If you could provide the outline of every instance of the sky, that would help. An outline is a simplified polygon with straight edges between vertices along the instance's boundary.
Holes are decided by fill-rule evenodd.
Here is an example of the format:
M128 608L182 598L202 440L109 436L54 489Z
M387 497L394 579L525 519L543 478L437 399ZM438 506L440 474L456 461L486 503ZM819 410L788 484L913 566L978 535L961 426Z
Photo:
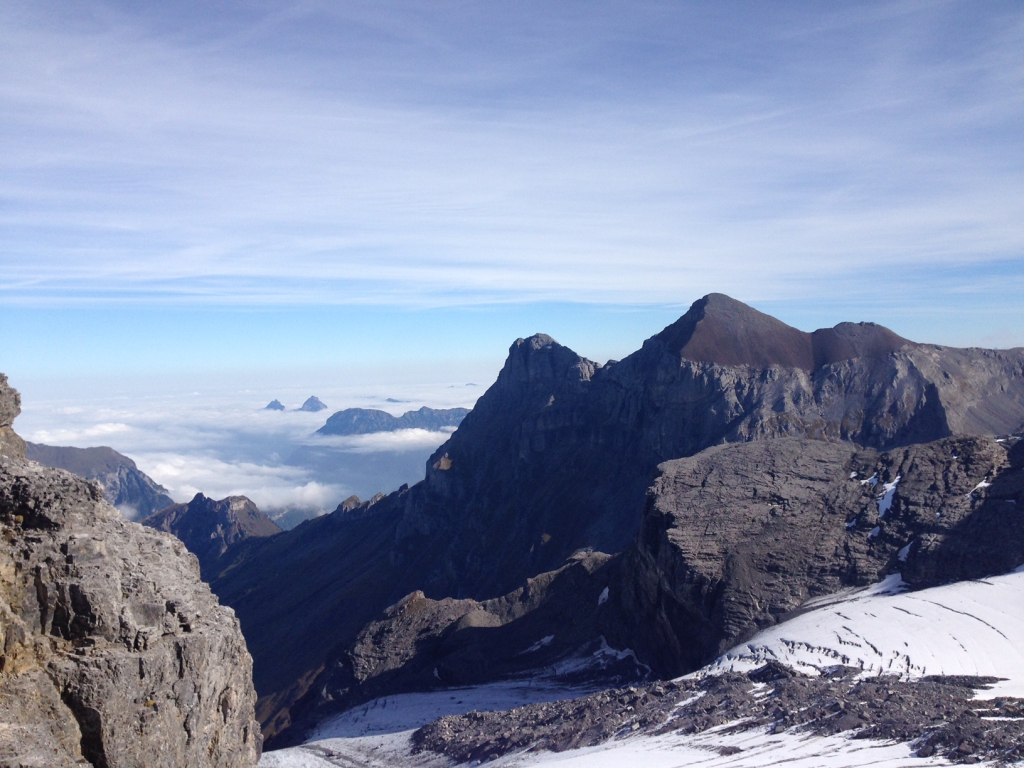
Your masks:
M156 388L175 392L182 406L196 389L212 393L203 410L226 397L255 409L269 382L353 393L353 402L390 388L434 381L438 395L465 381L491 382L514 338L542 331L599 362L627 355L709 291L724 292L807 331L844 321L875 320L916 341L965 346L1024 347L1024 6L1018 1L764 2L448 1L68 3L10 0L0 7L0 367L23 393L30 430L54 433L64 408L86 407L99 415L114 390L139 402Z

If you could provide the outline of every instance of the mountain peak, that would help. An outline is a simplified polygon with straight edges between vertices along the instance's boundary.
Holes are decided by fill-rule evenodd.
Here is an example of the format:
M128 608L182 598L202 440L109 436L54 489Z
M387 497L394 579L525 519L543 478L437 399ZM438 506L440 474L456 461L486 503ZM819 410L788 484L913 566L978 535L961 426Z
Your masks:
M316 412L327 409L329 407L315 396L310 396L298 410L306 412Z
M744 365L755 367L783 366L813 370L815 361L810 335L723 294L712 293L696 301L680 319L655 336L673 351L688 360L733 366Z
M760 368L779 366L813 371L822 366L859 357L884 357L913 343L884 327L873 323L841 323L832 328L820 329L812 333L802 331L724 294L711 293L696 301L682 317L654 337L685 359L697 362L707 362L729 366L743 365Z

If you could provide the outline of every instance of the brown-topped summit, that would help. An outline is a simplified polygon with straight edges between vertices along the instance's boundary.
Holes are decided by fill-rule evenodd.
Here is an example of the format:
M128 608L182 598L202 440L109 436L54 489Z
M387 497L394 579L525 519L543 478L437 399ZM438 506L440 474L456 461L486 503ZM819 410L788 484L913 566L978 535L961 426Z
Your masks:
M884 327L873 323L846 323L808 333L788 325L724 294L712 293L695 302L681 318L654 337L685 359L697 362L708 362L726 366L747 366L761 368L777 366L801 369L810 372L829 364L862 357L881 358L913 344Z

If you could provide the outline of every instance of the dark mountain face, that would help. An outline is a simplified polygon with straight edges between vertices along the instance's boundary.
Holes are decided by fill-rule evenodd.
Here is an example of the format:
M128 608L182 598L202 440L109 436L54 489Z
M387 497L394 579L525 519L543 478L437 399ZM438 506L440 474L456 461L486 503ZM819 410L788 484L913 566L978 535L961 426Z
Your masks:
M416 411L408 411L398 418L384 411L373 409L350 408L333 414L322 428L318 429L316 434L329 435L355 435L415 428L435 431L445 428L458 426L469 411L463 408L437 409L423 407Z
M318 412L326 409L329 407L321 401L316 396L310 396L298 410L308 412Z
M208 582L217 571L223 556L233 548L250 539L269 537L280 533L282 529L259 510L251 500L242 496L234 496L216 501L199 493L188 504L175 504L141 521L145 526L173 534L199 559L203 579Z
M85 448L49 446L40 444L26 443L26 457L47 467L64 469L86 479L98 482L103 489L106 501L120 509L129 519L141 519L174 504L166 489L139 470L133 460L108 447Z
M646 491L658 465L717 445L793 437L852 442L880 450L962 434L1000 434L1016 431L1024 421L1024 351L956 350L909 343L879 326L847 324L813 334L802 333L725 297L709 296L623 361L602 367L543 335L517 340L497 379L448 441L429 459L425 481L383 499L357 514L344 509L267 541L212 583L222 600L236 609L254 656L261 715L271 734L280 733L316 703L343 655L364 626L409 593L421 589L427 598L496 598L517 589L531 576L557 570L574 550L590 547L610 554L626 549L638 533Z
M265 406L264 410L280 411L285 411L285 407L279 400L275 399Z
M724 366L747 366L757 368L779 367L800 369L810 373L824 366L852 359L883 359L902 349L917 346L885 328L871 323L842 323L832 328L806 333L721 294L710 294L695 303L683 317L654 337L667 349L690 361L715 363Z

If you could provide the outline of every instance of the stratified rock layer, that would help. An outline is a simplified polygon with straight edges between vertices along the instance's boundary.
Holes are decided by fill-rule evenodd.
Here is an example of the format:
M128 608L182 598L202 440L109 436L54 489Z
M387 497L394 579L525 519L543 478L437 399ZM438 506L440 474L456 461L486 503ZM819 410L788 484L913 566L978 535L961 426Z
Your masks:
M15 460L0 459L0 700L0 764L34 766L94 765L98 768L208 766L232 768L257 764L262 737L254 716L255 695L251 680L251 660L235 617L200 581L196 560L177 539L128 522L102 499L97 487L69 473Z
M624 617L615 640L629 644L662 675L674 675L698 668L728 648L780 620L810 598L876 582L898 572L912 589L1009 572L1024 561L1024 445L983 438L949 438L881 453L842 443L789 439L722 446L660 465L661 475L650 490L637 542L624 554L622 582L612 589L612 600Z

